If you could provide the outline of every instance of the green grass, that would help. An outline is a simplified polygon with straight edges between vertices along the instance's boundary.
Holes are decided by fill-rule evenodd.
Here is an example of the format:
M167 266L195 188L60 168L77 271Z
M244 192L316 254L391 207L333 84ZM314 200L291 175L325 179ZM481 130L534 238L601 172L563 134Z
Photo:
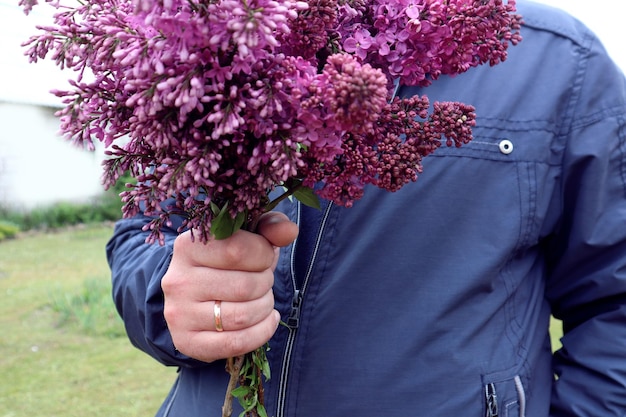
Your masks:
M175 378L175 369L164 367L130 345L125 335L121 321L116 315L110 296L109 271L105 261L104 246L112 231L111 227L97 226L20 237L0 242L0 293L3 299L0 308L0 417L105 417L150 416L154 414Z
M125 336L122 320L116 312L111 299L111 288L108 281L96 278L92 278L85 281L81 290L73 295L59 288L51 294L51 308L58 316L58 326L65 326L72 327L88 335L100 335L113 338Z
M148 417L154 415L175 377L175 369L164 367L131 346L127 339L110 297L109 271L105 261L104 246L112 231L110 226L92 226L51 233L30 235L0 242L0 330L0 417ZM553 345L558 346L561 327L553 320Z

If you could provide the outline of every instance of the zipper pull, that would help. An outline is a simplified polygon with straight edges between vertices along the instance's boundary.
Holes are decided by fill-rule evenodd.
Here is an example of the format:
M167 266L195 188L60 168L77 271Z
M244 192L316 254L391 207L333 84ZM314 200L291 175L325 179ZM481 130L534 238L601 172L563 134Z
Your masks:
M486 417L498 417L498 408L497 397L494 383L490 383L485 386L486 406L487 410Z
M291 329L297 329L299 325L299 321L300 311L302 299L302 294L300 290L295 290L292 302L291 310L286 322L287 326Z

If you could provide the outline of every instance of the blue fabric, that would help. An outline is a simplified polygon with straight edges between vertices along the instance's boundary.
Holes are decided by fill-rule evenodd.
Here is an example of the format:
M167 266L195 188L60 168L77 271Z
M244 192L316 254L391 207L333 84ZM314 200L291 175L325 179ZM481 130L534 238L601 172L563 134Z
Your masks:
M523 43L511 49L508 61L494 68L478 68L454 79L441 79L428 89L402 88L401 96L425 93L433 100L457 100L475 105L479 120L472 143L459 149L442 148L425 160L425 170L418 180L395 194L368 188L363 199L349 209L333 206L300 234L315 233L322 223L323 234L308 279L296 285L304 293L298 329L279 328L268 352L274 377L266 385L267 412L274 417L419 416L484 417L487 412L489 393L496 392L499 416L560 417L626 416L626 95L624 79L589 30L564 13L522 0L517 5L524 18ZM139 217L119 222L107 251L112 270L114 298L133 344L164 364L180 367L179 379L158 415L189 417L219 415L227 380L222 363L202 364L175 351L162 314L160 280L167 268L175 231L170 229L166 247L145 245L141 226L149 220ZM276 275L275 303L285 320L290 312L294 289L292 247L283 248ZM563 348L552 357L547 329L551 312L564 322ZM287 202L279 208L296 220L298 209L296 203Z

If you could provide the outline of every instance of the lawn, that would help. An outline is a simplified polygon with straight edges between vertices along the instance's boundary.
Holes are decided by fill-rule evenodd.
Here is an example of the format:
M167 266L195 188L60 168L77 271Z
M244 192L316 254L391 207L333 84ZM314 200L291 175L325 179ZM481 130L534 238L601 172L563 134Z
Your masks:
M110 295L109 273L104 254L104 246L112 231L108 226L77 228L60 232L25 236L0 242L0 294L4 295L0 308L0 417L147 417L153 415L166 394L176 375L175 369L164 367L130 345L126 338L121 321L116 315ZM553 343L558 344L558 323L553 322Z
M121 321L116 315L110 295L109 273L104 254L104 246L112 231L110 226L95 226L50 233L25 236L0 242L0 293L3 301L0 305L0 417L111 417L150 416L154 414L175 378L175 368L166 368L131 346L125 335Z

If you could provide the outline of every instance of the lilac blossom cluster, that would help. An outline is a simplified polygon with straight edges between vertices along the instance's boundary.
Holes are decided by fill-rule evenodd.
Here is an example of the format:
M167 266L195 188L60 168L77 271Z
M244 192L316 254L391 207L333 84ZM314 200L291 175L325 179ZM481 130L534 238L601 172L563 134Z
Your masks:
M67 91L54 91L66 105L59 113L62 133L77 144L93 148L95 141L102 141L108 149L104 177L106 188L128 171L138 182L122 194L125 217L141 211L153 216L151 240L162 240L160 226L168 224L171 214L184 214L186 227L197 231L204 241L211 235L210 224L225 210L233 220L243 214L248 221L268 209L268 193L281 185L291 194L299 187L316 187L319 196L348 207L361 196L367 183L392 191L418 178L422 159L442 144L460 146L470 140L475 118L473 107L460 103L429 103L427 97L393 98L395 85L427 85L443 74L456 75L483 63L495 64L506 59L507 46L518 43L521 17L515 13L515 1L487 0L92 0L69 7L56 3L54 22L25 44L31 62L50 57L61 67L73 69L78 74ZM20 0L27 13L37 0Z

